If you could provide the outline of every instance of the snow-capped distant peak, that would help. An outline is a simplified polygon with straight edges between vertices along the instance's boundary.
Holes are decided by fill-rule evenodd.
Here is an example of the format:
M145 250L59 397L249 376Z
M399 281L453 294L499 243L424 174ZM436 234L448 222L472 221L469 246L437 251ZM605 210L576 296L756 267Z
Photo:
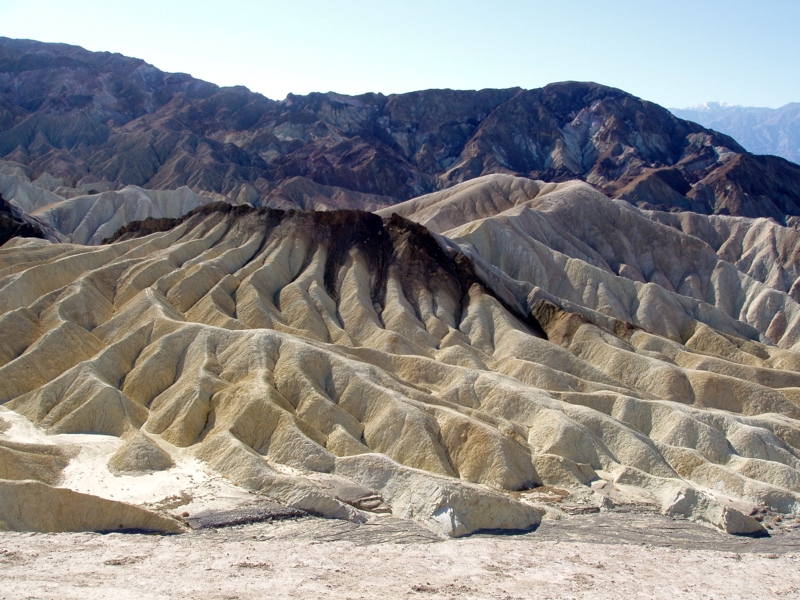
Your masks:
M734 108L739 108L743 107L740 105L722 101L708 101L693 106L687 107L684 110L711 112Z

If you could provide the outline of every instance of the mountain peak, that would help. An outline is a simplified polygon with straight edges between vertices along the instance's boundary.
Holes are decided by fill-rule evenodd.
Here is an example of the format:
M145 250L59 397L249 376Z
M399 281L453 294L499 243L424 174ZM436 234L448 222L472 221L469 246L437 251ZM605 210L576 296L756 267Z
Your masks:
M375 93L352 96L331 92L289 96L283 101L272 101L241 86L223 88L185 75L165 73L139 59L87 51L79 47L2 38L0 42L0 158L28 171L33 180L46 172L74 187L93 182L119 187L129 185L158 189L192 188L196 192L267 202L285 182L301 177L335 192L341 198L353 193L372 207L433 192L485 174L504 173L551 181L584 180L603 192L650 208L720 212L783 219L785 215L800 215L800 191L783 185L777 204L764 201L774 186L768 181L758 182L754 174L784 169L765 156L745 162L756 170L723 169L730 159L746 152L734 139L677 117L664 108L618 89L591 82L561 81L538 89L428 90L387 96ZM664 176L663 169L672 169L677 175Z

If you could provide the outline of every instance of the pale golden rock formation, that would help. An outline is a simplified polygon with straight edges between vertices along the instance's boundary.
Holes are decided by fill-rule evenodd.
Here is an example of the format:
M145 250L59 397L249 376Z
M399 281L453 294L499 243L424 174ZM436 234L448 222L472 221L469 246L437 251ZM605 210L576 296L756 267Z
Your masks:
M22 211L25 216L43 228L46 239L92 245L98 245L132 222L148 219L157 222L181 217L197 207L216 202L262 206L286 210L323 210L354 209L371 211L397 203L395 198L363 193L340 187L323 185L303 177L292 177L269 186L269 191L263 194L250 184L243 184L237 193L226 195L206 191L199 194L185 186L167 190L145 189L135 185L121 186L104 181L82 183L70 188L46 171L32 182L22 167L13 167L13 163L0 160L0 196Z
M196 457L240 486L315 514L362 521L381 504L360 499L378 497L398 516L414 518L442 534L461 535L482 529L525 529L538 523L542 512L525 493L543 483L581 490L599 482L649 499L663 511L697 519L737 534L761 529L749 513L759 505L781 513L797 513L800 498L800 356L796 352L799 311L794 299L721 258L710 245L580 184L549 185L497 175L399 206L397 211L443 232L441 236L402 217L346 211L307 213L219 205L200 207L169 229L143 236L131 225L115 244L96 247L13 239L0 250L0 402L50 432L148 436L163 449ZM787 325L777 334L768 330L779 307ZM131 454L129 441L118 456Z
M723 259L751 277L773 288L788 294L796 301L800 300L800 233L795 227L786 227L769 218L749 219L718 215L704 216L689 212L673 213L653 211L642 211L650 219L668 225L705 242ZM797 223L797 217L791 217L790 221Z
M179 522L139 507L51 486L37 481L10 481L0 480L0 531L28 531L45 532L139 530L178 534L184 530Z
M129 438L111 457L108 464L111 471L121 474L141 474L169 469L175 464L169 453L161 448L158 443L145 433L140 430L132 434Z
M8 163L0 162L0 194L7 200L11 201L25 212L30 213L39 208L64 200L64 198L45 188L33 183L21 169L16 172L9 170Z

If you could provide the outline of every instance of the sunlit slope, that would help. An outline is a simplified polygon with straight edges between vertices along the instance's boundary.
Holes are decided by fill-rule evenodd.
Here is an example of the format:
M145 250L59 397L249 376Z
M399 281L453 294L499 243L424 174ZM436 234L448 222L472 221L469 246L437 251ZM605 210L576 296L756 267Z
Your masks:
M685 341L687 326L698 320L722 332L773 343L788 350L798 344L798 305L791 292L796 281L796 230L780 226L770 220L642 211L625 202L612 200L583 183L546 184L522 178L494 174L378 212L385 216L396 212L454 240L488 272L505 279L519 301L530 304L544 292L566 303L615 317L676 341Z
M577 488L606 480L620 493L649 498L667 513L692 516L732 532L754 532L762 526L748 515L757 503L779 512L797 512L800 495L800 358L794 351L795 301L716 257L703 242L641 216L638 211L608 200L608 218L630 235L634 223L642 227L642 250L623 246L624 235L590 238L591 226L608 227L595 214L559 212L558 206L584 207L598 200L591 189L578 186L547 187L507 177L484 182L525 188L482 208L469 196L460 210L467 218L448 217L450 242L405 219L345 211L310 213L218 206L200 207L172 229L142 237L131 227L112 245L92 247L16 239L0 250L0 402L51 433L104 433L129 439L112 458L115 466L136 463L125 452L153 453L155 469L170 469L169 452L190 452L230 480L293 506L337 518L364 519L364 507L318 484L323 473L378 494L397 516L411 517L452 536L488 528L526 529L539 521L541 511L518 492L543 484ZM771 333L763 315L740 321L762 296L782 298L786 326L779 336ZM618 276L623 263L647 278L658 269L673 288ZM676 294L691 271L699 279L697 296ZM670 237L698 248L684 258L666 243ZM648 238L658 229L664 240Z

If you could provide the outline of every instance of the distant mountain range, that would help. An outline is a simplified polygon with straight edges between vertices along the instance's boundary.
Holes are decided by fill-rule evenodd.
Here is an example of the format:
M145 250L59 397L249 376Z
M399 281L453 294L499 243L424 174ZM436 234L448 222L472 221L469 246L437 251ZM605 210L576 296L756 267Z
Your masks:
M791 103L777 109L757 107L747 107L717 102L708 102L698 106L681 109L669 109L678 117L696 122L702 125L732 136L750 152L757 154L770 154L782 157L796 163L800 163L800 103Z
M1 172L37 181L53 192L65 187L71 196L135 185L146 189L169 190L187 186L196 193L259 205L307 208L375 208L446 188L483 175L502 173L554 182L581 179L613 198L621 198L643 208L787 219L787 215L800 215L800 167L777 157L751 155L732 138L676 117L666 109L616 89L592 83L564 82L533 90L513 89L472 91L430 90L397 95L367 94L355 97L327 92L272 100L241 87L222 88L184 74L167 74L141 60L110 53L95 53L73 46L0 38L0 146Z

